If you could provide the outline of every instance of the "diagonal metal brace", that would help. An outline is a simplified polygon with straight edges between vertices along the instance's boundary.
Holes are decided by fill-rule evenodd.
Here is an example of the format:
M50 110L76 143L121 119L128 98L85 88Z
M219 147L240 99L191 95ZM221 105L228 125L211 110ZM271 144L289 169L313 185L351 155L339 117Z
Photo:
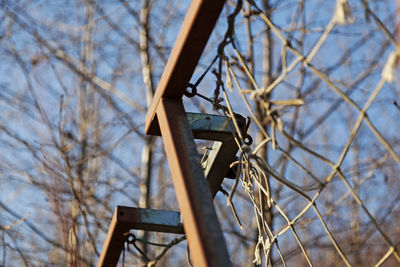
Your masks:
M204 163L205 166L204 171L213 199L218 192L225 177L227 177L228 171L229 173L231 163L235 160L238 147L234 139L224 142L214 142L212 149Z
M194 113L187 113L188 120L190 124L193 134L196 139L211 140L215 141L213 145L212 149L203 165L204 173L207 180L213 199L219 190L224 179L227 175L230 168L230 164L234 161L238 150L238 145L235 140L234 134L237 134L235 128L231 119L221 115L202 114ZM246 119L243 117L237 114L235 119L242 134L245 135L247 130Z

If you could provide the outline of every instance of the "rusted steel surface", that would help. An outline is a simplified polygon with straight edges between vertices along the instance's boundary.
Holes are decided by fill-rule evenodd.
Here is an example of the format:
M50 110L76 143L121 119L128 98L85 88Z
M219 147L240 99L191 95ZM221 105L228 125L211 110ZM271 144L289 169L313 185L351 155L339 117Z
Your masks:
M97 265L99 267L117 266L120 255L123 249L124 244L128 237L127 233L132 229L161 232L184 234L180 214L180 212L148 209L118 206L115 211L110 225L108 231Z
M211 195L202 169L200 165L200 158L197 152L192 132L181 100L173 99L163 99L162 97L157 109L157 113L162 136L172 175L174 186L183 220L184 228L188 241L192 259L195 266L213 266L217 267L226 266L231 266L230 260L226 248L222 232L220 228L213 204Z
M116 266L118 263L119 258L125 242L126 240L124 233L129 232L129 227L121 225L118 221L118 207L114 212L111 223L108 230L106 238L103 245L102 252L97 263L97 267Z
M222 10L225 0L192 0L191 4L185 18L163 73L151 105L146 116L145 127L145 133L155 135L159 130L159 126L157 122L156 113L157 107L162 97L181 99L186 87L190 80L201 55L218 18Z

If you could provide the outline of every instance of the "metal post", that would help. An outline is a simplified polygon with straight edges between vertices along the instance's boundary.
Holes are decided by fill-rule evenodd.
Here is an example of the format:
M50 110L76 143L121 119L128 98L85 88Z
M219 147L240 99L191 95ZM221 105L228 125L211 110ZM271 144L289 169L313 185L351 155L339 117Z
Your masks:
M211 194L202 169L200 165L200 158L197 152L192 132L185 112L181 100L173 99L161 99L157 110L157 114L163 140L171 171L178 202L182 216L184 228L187 238L192 259L195 266L231 266L230 260L226 248L222 232L220 228L213 204Z

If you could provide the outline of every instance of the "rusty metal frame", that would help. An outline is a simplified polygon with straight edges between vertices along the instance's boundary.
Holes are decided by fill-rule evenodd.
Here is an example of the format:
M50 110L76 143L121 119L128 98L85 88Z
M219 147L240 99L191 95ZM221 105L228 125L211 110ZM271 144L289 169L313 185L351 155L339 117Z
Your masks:
M223 236L212 201L212 196L203 172L197 152L192 131L182 103L182 97L184 93L217 20L225 3L225 0L192 0L189 8L159 83L145 120L145 134L157 135L161 133L169 163L178 202L182 216L184 229L186 234L193 263L196 267L200 266L227 267L232 266L226 247ZM111 240L106 240L98 266L114 266L104 264L103 254L107 251L113 255L122 248L112 245ZM114 219L111 226L116 231L122 231L127 229L118 227Z
M190 127L189 127L195 139L211 140L215 142L202 167L212 195L214 198L220 187L230 168L230 164L234 161L238 148L234 138L235 129L231 119L223 115L219 115L195 113L186 113ZM118 206L114 214L100 258L98 266L116 266L124 245L127 239L129 230L140 230L170 233L184 233L181 221L181 216L179 212L159 210L135 208ZM236 118L238 126L243 135L246 131L246 119L241 116L237 115Z
M117 266L119 258L125 243L128 237L127 233L132 229L160 232L183 234L183 230L180 212L149 209L135 208L122 206L118 206L115 210L102 250L100 257L97 264L98 267L107 266Z

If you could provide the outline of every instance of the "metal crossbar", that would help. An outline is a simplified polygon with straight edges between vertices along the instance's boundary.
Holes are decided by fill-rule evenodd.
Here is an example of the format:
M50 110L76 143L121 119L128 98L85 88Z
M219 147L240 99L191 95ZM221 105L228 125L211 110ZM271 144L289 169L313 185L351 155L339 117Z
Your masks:
M116 266L125 243L127 241L129 230L135 229L140 230L173 233L183 233L180 212L149 209L134 208L130 207L118 206L115 210L103 247L97 266Z

